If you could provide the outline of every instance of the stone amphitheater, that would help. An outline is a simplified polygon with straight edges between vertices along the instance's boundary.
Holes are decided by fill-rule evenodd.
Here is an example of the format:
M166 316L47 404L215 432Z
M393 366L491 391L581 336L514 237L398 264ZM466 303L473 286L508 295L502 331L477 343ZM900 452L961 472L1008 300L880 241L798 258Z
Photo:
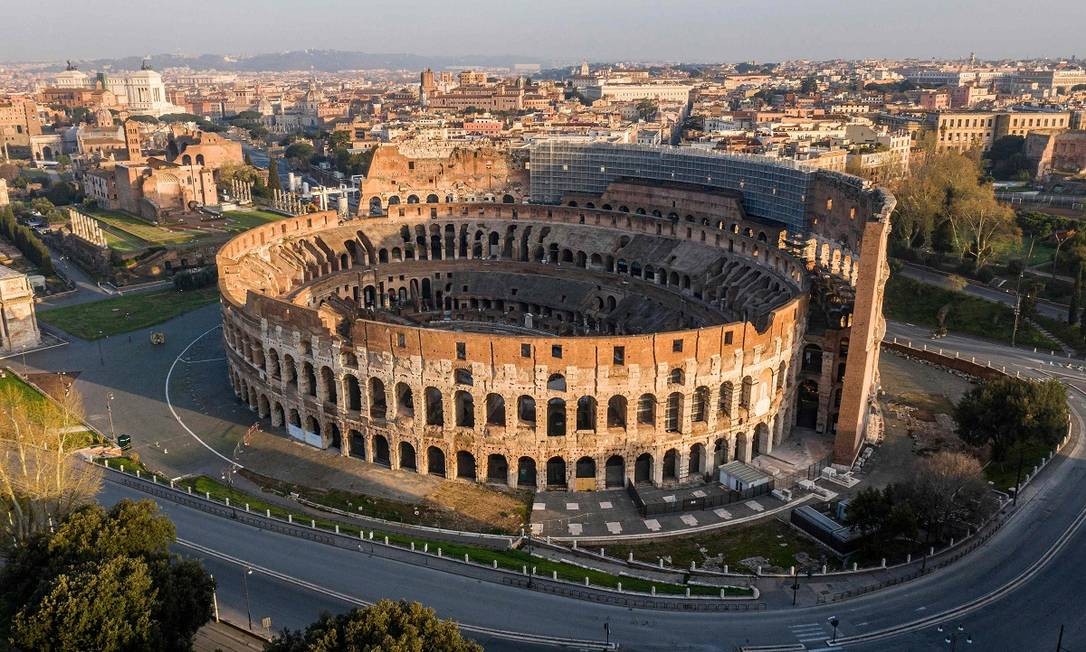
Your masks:
M261 417L300 441L369 462L418 473L529 488L593 490L646 482L658 486L706 480L721 463L768 454L798 426L833 437L836 461L849 464L859 450L876 382L886 239L893 197L845 175L779 167L760 159L684 153L668 148L573 146L536 148L495 184L492 164L463 170L464 151L449 166L420 161L421 177L403 154L378 152L362 190L362 214L343 221L333 212L319 212L258 227L234 238L218 254L230 379L235 391ZM773 182L787 211L765 196Z

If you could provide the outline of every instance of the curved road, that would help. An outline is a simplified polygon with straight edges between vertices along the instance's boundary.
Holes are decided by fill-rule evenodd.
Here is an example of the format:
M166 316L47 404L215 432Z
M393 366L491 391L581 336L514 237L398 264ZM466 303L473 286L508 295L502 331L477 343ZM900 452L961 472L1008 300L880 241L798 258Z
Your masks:
M878 640L848 645L848 638L932 618L984 597L1013 581L1047 552L1082 514L1086 487L1086 456L1081 436L1023 495L1022 508L989 542L964 560L926 578L836 604L800 607L744 614L693 614L634 610L583 602L491 584L263 531L166 502L162 508L176 522L179 537L193 545L179 550L204 561L220 581L219 603L234 622L246 623L240 564L254 566L249 595L254 620L270 615L274 627L302 627L324 609L347 609L356 601L386 597L418 600L465 624L544 635L602 640L605 621L622 649L721 650L743 645L802 644L809 650L894 650L947 649L934 621ZM1079 650L1086 641L1086 617L1081 606L1081 587L1085 581L1086 533L1076 526L1050 560L1019 586L943 623L947 627L962 626L982 650L1055 650L1058 627L1065 624L1063 646ZM1068 360L955 336L934 342L924 339L927 330L893 323L889 335L953 351L1035 377L1054 376L1070 384L1078 429L1086 407L1086 374ZM189 340L172 340L168 351L156 352L157 365L165 367L214 315L205 308L188 321ZM143 495L107 482L102 498L104 502ZM217 349L217 337L188 356L194 367ZM530 649L524 644L482 636L488 649ZM828 644L830 615L840 617L840 645ZM222 453L229 454L225 432L209 438ZM181 406L185 419L201 416L199 406ZM218 383L216 368L192 377ZM154 395L146 380L140 380L141 395ZM162 381L152 381L150 386L161 391ZM176 320L166 328L177 330Z

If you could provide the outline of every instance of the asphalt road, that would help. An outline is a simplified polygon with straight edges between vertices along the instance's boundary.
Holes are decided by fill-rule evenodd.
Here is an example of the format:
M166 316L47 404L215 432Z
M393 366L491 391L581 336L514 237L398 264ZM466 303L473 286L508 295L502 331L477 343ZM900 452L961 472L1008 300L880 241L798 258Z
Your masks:
M1023 508L994 538L965 560L926 578L837 604L780 609L748 614L695 614L628 610L518 590L261 531L168 503L163 507L176 523L179 536L203 549L180 549L204 560L221 581L220 604L226 614L245 614L239 563L256 568L249 584L253 617L271 616L274 626L301 627L323 609L347 609L356 601L385 597L416 599L468 625L584 639L602 639L605 621L624 650L718 650L746 644L802 643L810 650L838 648L827 644L829 616L841 618L840 636L845 637L895 627L945 612L990 593L1013 580L1050 549L1080 513L1086 493L1086 459L1080 442L1066 459L1059 458L1023 496ZM31 356L31 366L83 369L76 386L85 393L92 417L101 422L103 393L115 392L114 418L136 433L146 451L181 472L215 472L224 462L184 432L164 408L165 374L189 341L217 325L217 310L213 305L166 324L171 340L162 348L151 347L139 332L130 343L124 335L104 343L104 365L100 365L94 344L81 343ZM1050 561L1018 588L946 623L951 626L961 624L982 650L1054 650L1058 627L1065 624L1064 646L1072 651L1086 646L1086 617L1081 606L1081 587L1085 580L1086 534L1077 528ZM892 323L890 335L984 360L1030 376L1055 376L1086 391L1086 375L1066 359L956 336L931 342L924 329ZM225 383L216 355L217 331L213 331L186 352L189 382ZM852 646L847 649L878 650L946 649L933 623L888 639ZM233 434L184 401L184 388L171 385L175 406L186 420L210 419L192 429L227 455ZM106 503L132 491L108 484L102 496ZM522 643L487 640L488 649L527 649ZM1072 402L1079 414L1086 413L1084 394L1073 391ZM236 563L221 560L219 554L238 559ZM246 423L244 409L237 422Z

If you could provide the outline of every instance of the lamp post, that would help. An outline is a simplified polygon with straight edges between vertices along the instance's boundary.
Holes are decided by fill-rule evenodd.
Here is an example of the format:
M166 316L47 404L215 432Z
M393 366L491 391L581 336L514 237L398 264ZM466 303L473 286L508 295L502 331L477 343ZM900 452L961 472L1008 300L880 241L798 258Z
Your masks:
M839 618L835 616L828 617L828 622L831 626L833 630L831 644L836 644L837 633L839 624Z
M107 395L107 411L109 422L111 439L116 440L113 418L112 419L111 403L114 397L113 393L109 392Z
M970 645L974 642L970 634L964 631L964 627L959 624L951 631L945 635L943 641L949 648L953 652L957 652L957 646L959 641L963 641L966 645ZM943 633L945 629L941 626L937 627L938 632Z
M247 576L252 574L252 567L247 567L245 572L242 577L243 591L246 607L249 631L252 631L252 622L251 611L247 586Z
M103 354L102 345L103 331L99 330L97 334L97 345L100 361L100 365L104 367L104 358Z

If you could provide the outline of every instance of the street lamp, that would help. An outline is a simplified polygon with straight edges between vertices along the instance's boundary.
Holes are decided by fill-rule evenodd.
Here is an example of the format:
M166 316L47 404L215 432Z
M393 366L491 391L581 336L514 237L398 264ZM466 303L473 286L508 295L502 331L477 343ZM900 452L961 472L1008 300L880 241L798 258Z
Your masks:
M964 627L959 624L954 630L946 634L943 641L949 648L953 652L957 652L957 645L959 640L964 641L965 644L970 645L974 642L971 635L964 631ZM938 625L937 631L941 633L944 632L944 628Z
M251 567L247 567L245 572L242 577L244 599L245 599L249 631L252 631L252 621L248 590L247 589L247 576L252 574L253 571Z
M828 617L828 622L831 626L833 630L831 644L836 644L837 632L839 624L839 618L835 616Z
M99 330L97 334L97 345L100 361L100 365L104 367L104 358L102 349L102 345L103 331Z
M114 425L112 415L111 407L111 403L114 397L113 393L109 392L107 395L107 412L109 420L110 432L111 439L116 440Z

